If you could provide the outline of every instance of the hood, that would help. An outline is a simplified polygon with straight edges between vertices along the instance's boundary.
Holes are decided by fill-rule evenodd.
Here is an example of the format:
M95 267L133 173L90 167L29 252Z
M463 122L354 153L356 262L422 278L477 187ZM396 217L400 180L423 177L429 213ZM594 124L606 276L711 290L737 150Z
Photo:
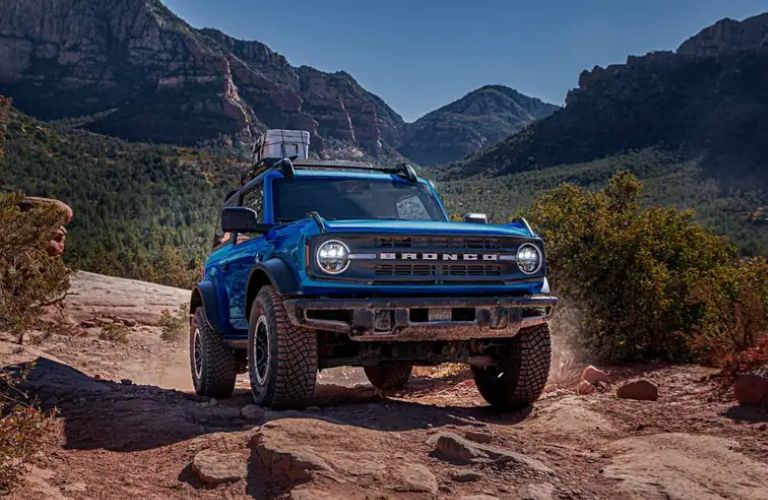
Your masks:
M523 222L515 222L503 225L492 225L458 222L413 221L405 220L341 220L329 221L325 220L327 232L332 233L369 233L411 235L467 236L480 237L486 236L507 237L537 237L536 233L530 232Z

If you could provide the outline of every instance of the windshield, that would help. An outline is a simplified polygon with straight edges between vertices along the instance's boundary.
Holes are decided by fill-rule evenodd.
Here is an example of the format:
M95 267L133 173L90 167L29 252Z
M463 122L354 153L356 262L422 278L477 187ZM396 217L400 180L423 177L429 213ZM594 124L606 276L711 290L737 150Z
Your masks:
M330 220L353 219L383 219L444 221L445 217L436 199L428 187L421 183L405 183L382 179L331 179L293 178L276 180L274 186L276 221L285 222L304 218L308 212L316 211L323 217Z

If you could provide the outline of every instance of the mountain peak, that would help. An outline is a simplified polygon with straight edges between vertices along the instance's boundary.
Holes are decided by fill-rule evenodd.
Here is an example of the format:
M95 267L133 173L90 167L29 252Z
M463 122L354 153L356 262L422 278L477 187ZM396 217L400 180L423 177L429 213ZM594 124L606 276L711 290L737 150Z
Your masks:
M740 50L750 50L768 48L768 13L764 13L739 21L728 18L722 19L701 31L681 44L677 51L681 54L696 55L715 55L725 52Z
M542 118L557 110L557 106L543 102L539 99L524 95L509 87L501 85L486 85L468 93L461 98L422 117L408 127L405 139L399 150L405 155L424 165L447 163L459 160L479 150L493 145L503 140L537 119Z

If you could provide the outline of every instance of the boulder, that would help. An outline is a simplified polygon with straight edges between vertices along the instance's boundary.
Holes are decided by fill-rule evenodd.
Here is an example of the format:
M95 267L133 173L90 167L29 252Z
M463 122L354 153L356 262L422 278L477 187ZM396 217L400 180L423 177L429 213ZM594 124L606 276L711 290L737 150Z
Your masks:
M489 432L478 431L474 430L469 430L464 433L465 438L475 442L483 444L487 444L491 443L493 439L493 435Z
M740 374L734 386L734 396L739 403L745 405L753 405L768 406L768 376L764 376L756 373Z
M458 482L474 482L479 480L483 478L483 474L477 471L470 469L459 469L461 470L453 471L450 475L452 480Z
M553 470L540 461L522 454L497 447L473 442L451 432L441 432L432 436L427 440L428 444L434 447L433 453L438 456L454 463L481 463L510 464L516 467L525 468L531 471L546 474L552 474Z
M588 383L596 387L601 382L608 384L610 380L606 372L595 367L590 365L583 370L581 374L580 380Z
M416 464L407 464L398 468L394 476L395 483L393 487L394 491L403 492L428 493L436 494L438 490L438 485L436 477L424 465Z
M578 385L576 390L577 394L582 395L588 395L593 393L596 391L596 387L587 381L585 380L581 380Z
M617 397L623 399L629 399L650 401L654 401L658 399L658 389L656 385L649 381L644 379L638 379L626 383L617 389Z
M519 490L519 498L522 500L551 500L554 498L555 488L551 483L529 483Z
M281 439L274 439L263 432L271 430L265 425L262 432L255 433L251 440L251 446L254 447L266 469L274 476L292 481L301 482L311 480L315 473L321 472L331 476L335 476L334 472L325 460L308 449L303 449L297 446L290 445Z
M192 469L204 483L214 485L229 482L234 482L246 477L247 473L247 461L238 453L221 453L211 450L204 450L196 454L191 464Z
M464 438L453 433L447 432L442 432L434 435L428 440L428 444L434 446L434 452L447 460L462 463L467 463L474 459L481 458L488 458L487 454L479 449L475 444Z

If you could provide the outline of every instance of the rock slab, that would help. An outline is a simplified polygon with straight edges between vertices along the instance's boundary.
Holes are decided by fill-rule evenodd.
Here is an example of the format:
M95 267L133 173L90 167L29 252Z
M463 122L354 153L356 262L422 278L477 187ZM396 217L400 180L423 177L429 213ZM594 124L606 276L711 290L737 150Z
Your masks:
M211 450L203 450L196 454L191 464L192 469L204 483L213 485L230 482L235 482L247 476L247 464L245 459L238 453L221 453Z

